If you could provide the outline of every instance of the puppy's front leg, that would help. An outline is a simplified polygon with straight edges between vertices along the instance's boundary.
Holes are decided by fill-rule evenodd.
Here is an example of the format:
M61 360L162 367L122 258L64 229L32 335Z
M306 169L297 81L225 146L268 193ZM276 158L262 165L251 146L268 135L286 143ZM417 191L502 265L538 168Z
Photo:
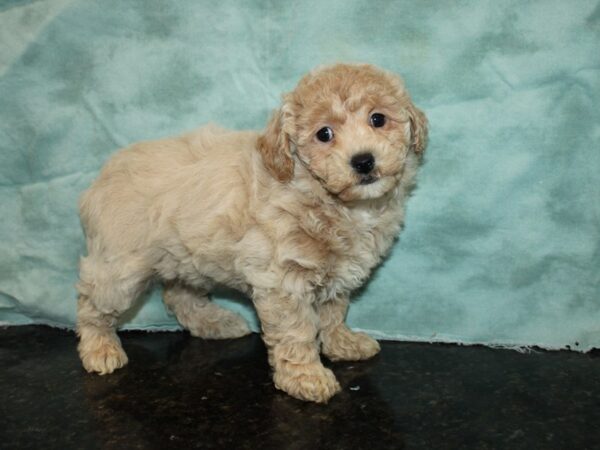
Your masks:
M377 341L364 333L359 332L355 332L349 329L344 322L349 302L347 298L332 299L319 305L320 338L322 343L322 348L323 354L333 361L346 360L350 361L367 359L372 357L380 351L380 346Z
M274 382L276 387L294 397L303 400L325 403L340 390L340 386L331 370L324 367L320 361L319 348L317 341L318 327L318 316L313 306L309 296L297 296L286 293L269 291L261 294L255 291L254 303L260 319L263 333L263 339L268 349L269 355L269 361L274 370Z

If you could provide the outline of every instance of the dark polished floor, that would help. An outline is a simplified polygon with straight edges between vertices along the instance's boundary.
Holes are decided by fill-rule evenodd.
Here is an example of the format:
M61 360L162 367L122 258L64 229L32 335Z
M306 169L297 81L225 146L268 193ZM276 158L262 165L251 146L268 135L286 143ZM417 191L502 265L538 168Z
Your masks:
M536 352L528 354L477 347L382 342L382 353L370 362L330 364L344 389L326 405L303 403L273 389L264 348L257 334L231 341L205 341L191 337L186 333L120 333L131 362L115 374L101 377L83 372L76 353L75 334L47 327L0 327L0 447L13 449L28 448L85 449L103 448L328 449L442 449L447 448L500 449L559 449L600 448L600 356L596 353L585 355L567 352Z

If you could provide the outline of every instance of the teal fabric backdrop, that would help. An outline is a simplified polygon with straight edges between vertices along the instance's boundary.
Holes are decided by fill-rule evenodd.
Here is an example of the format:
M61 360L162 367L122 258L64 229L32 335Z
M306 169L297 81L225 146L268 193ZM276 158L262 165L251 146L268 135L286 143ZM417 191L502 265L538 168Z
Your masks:
M388 260L354 300L349 316L350 324L384 338L558 348L585 350L600 346L600 7L599 1L363 1L345 0L287 1L26 0L0 2L0 322L10 324L44 323L72 328L75 317L77 266L85 245L77 214L77 200L112 151L134 141L176 134L210 121L235 129L261 128L282 92L291 89L303 73L320 64L341 61L371 62L403 75L414 100L430 117L430 146L407 212L406 228ZM165 310L156 291L128 318L126 328L175 329L178 323ZM256 323L249 301L226 291L218 298Z

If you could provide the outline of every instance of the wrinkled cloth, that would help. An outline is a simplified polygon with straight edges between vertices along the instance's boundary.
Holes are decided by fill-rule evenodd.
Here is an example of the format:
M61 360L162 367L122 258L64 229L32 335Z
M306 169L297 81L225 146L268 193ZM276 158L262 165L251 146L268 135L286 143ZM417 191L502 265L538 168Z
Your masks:
M408 204L405 228L388 259L354 298L347 320L350 325L384 338L586 350L600 346L600 9L599 1L477 1L455 2L326 0L294 2L216 2L140 0L123 2L114 0L5 0L0 6L0 324L42 323L71 328L75 323L78 262L86 247L77 212L77 199L112 152L128 143L178 134L210 121L233 129L262 128L283 92L290 90L304 73L320 64L342 61L373 63L402 75L416 104L426 112L430 121L430 142L414 193ZM142 329L177 329L177 321L166 311L155 288L127 317L122 327ZM259 329L250 301L232 292L220 292L216 299L246 316Z

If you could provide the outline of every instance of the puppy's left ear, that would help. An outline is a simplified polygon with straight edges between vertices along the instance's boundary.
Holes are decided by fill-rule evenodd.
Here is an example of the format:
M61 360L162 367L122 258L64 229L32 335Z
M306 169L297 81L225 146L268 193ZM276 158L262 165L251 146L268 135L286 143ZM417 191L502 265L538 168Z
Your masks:
M411 147L415 153L420 154L424 151L427 144L428 136L428 121L424 113L413 104L410 102L408 109L411 133Z
M275 111L262 135L258 138L257 147L262 157L263 163L272 176L282 183L287 183L292 179L294 170L294 163L291 151L291 146L290 135L293 131L293 116L289 102L286 102L284 97L284 103L280 110Z

